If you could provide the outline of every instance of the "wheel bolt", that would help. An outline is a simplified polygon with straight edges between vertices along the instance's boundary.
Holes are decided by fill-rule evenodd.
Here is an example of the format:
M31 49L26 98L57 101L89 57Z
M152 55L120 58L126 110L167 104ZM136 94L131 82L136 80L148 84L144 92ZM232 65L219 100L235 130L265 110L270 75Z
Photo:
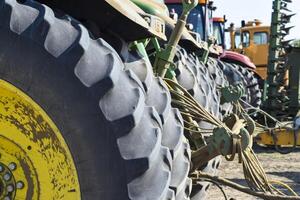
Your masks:
M11 175L7 173L6 174L5 173L3 177L5 181L9 181L11 177Z
M8 165L9 169L13 171L14 170L15 170L17 166L16 165L13 161L12 163L11 163Z
M14 187L12 185L8 185L6 188L8 192L13 192L14 191Z
M22 181L18 181L16 184L17 189L21 189L24 188L24 183Z

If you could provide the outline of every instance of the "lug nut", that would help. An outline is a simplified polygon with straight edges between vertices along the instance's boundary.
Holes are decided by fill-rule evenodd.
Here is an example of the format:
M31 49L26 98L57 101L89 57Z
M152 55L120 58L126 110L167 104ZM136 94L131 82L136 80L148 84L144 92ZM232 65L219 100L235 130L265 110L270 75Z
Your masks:
M11 175L7 173L6 174L5 173L3 177L5 181L9 181L11 177Z
M22 181L18 181L16 184L16 188L19 189L20 189L24 188L24 183Z
M11 163L8 165L9 169L13 171L14 170L15 170L17 166L16 165L13 161L12 163Z
M13 192L14 191L14 187L12 185L8 185L6 188L8 192Z
M151 19L149 17L145 17L144 19L149 25L151 23Z
M11 200L10 197L6 196L6 198L5 196L3 200Z
M1 173L4 169L2 165L0 165L0 171Z

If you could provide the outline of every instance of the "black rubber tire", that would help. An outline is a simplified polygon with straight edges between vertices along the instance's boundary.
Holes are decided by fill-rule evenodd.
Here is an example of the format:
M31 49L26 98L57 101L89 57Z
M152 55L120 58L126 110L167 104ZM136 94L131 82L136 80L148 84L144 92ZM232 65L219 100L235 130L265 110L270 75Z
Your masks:
M155 78L153 72L151 63L136 52L132 51L127 54L125 61L126 68L133 70L138 76L144 87L146 98L146 104L155 107L159 114L162 122L162 143L164 146L169 148L173 159L172 164L173 168L172 169L170 189L174 190L176 200L185 200L189 199L192 183L190 178L187 177L190 169L190 164L191 154L189 145L183 133L183 121L181 116L179 110L171 107L171 97L166 85L161 78Z
M219 98L217 92L214 88L215 84L212 79L211 74L202 68L201 64L197 65L196 64L193 59L197 58L187 53L184 49L179 47L176 56L176 61L175 63L177 67L176 72L177 77L178 81L184 88L188 90L191 95L197 100L197 102L205 108L216 117L220 117L220 105ZM206 79L205 83L202 81Z
M262 94L258 79L257 78L254 74L253 72L252 72L244 66L241 65L236 63L232 63L219 61L221 65L222 65L224 69L224 73L231 84L236 85L234 84L242 83L245 89L245 94L242 98L242 100L246 102L252 106L256 108L259 108L262 102ZM248 108L249 106L243 103L242 102L243 107Z
M230 85L233 85L242 84L242 85L244 89L244 95L240 99L249 104L251 103L251 98L250 91L247 86L248 84L247 80L246 79L241 72L238 71L236 64L219 61L219 62L222 67L224 73ZM241 102L241 104L244 108L248 108L249 106L248 107L245 103Z
M229 80L228 80L223 67L225 67L224 66L221 61L211 57L208 59L207 66L210 72L211 73L215 83L215 91L216 89L219 97L220 99L221 97L220 88L225 87L230 85ZM227 103L224 103L220 105L221 115L222 113L222 118L230 113L231 113L233 107L231 102Z
M177 68L176 72L178 81L184 88L188 90L191 95L197 100L197 102L205 108L215 116L221 119L220 106L220 97L215 85L213 75L209 71L205 65L198 60L197 56L192 54L188 54L183 48L179 47L176 56L176 61L175 63ZM211 184L207 182L200 181L193 184L191 195L191 199L196 200L201 200L207 197L208 190ZM210 174L216 174L220 163L220 157L215 157L217 158L211 160L206 164L200 167L200 170ZM202 121L198 121L199 127L204 128L211 129L215 127L213 125ZM208 134L203 134L204 136L208 136Z
M250 105L252 105L254 107L258 108L261 106L262 102L262 91L260 87L259 82L257 78L254 74L255 73L251 71L244 66L240 65L237 65L237 70L244 76L247 83L247 86L246 86L249 91L250 99Z
M92 40L89 36L88 31L79 23L68 16L61 16L57 18L51 9L33 1L27 1L21 4L14 0L1 0L0 5L0 78L11 83L26 93L42 107L55 123L61 132L72 154L79 178L82 199L120 200L129 199L174 199L174 193L170 188L171 180L172 158L169 149L162 144L162 135L163 129L160 118L154 107L147 106L142 84L131 70L124 70L124 65L114 50L102 39Z

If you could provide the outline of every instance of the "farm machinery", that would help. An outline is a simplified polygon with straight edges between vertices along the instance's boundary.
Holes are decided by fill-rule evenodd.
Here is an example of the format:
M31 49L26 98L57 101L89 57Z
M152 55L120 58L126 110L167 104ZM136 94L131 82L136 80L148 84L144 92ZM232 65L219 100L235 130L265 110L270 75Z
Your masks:
M298 112L299 108L298 103L299 99L298 90L299 89L298 74L299 59L297 59L298 52L297 48L290 46L291 40L284 40L294 26L287 26L294 14L287 13L292 11L287 8L287 2L274 1L273 5L273 9L271 26L265 26L257 19L248 22L242 21L240 28L235 28L233 23L228 29L230 33L230 50L236 52L243 54L249 57L256 67L254 73L258 80L261 90L263 94L262 99L263 103L261 107L269 113L273 117L277 119L281 127L285 127L286 121L295 120L289 123L297 127L295 123L298 116ZM270 146L274 146L279 152L284 153L290 152L292 150L283 151L278 148L281 146L293 146L293 149L300 144L298 140L297 132L290 126L287 128L275 128L275 130L263 132L258 131L258 136L254 139L260 144ZM276 127L273 119L267 123L265 119L262 123L271 125L271 127ZM285 11L282 14L281 10Z
M193 30L189 20L191 16L197 19L209 19L212 6L207 1L183 0L180 5L181 12L170 12L162 0L104 0L73 1L65 0L0 0L0 181L0 199L8 200L19 199L65 200L86 199L122 200L127 199L191 199L198 200L205 198L210 185L208 178L204 178L204 173L215 174L220 162L220 155L231 161L236 155L243 166L251 191L257 191L256 196L285 198L282 193L272 186L266 177L251 147L255 123L243 107L249 104L255 107L251 90L245 86L246 82L238 69L243 69L234 58L245 59L229 52L220 59L221 53L208 34ZM202 29L212 28L210 21L206 21ZM248 104L241 106L239 99ZM170 4L179 2L170 0Z

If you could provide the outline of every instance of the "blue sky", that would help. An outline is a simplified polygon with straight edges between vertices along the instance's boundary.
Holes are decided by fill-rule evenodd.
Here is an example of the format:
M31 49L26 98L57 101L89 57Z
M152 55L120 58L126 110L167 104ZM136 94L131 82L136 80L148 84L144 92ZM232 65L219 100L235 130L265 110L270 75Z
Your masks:
M234 22L236 26L240 26L240 21L243 19L247 21L255 19L260 19L264 24L269 25L271 20L272 4L273 0L214 0L214 4L218 7L216 12L215 12L214 16L222 16L225 14L228 20L227 25L228 27L231 22ZM298 13L291 20L290 25L297 26L291 30L290 35L285 38L296 38L300 39L300 0L293 0L293 3L289 4L288 8L294 12L292 13Z

